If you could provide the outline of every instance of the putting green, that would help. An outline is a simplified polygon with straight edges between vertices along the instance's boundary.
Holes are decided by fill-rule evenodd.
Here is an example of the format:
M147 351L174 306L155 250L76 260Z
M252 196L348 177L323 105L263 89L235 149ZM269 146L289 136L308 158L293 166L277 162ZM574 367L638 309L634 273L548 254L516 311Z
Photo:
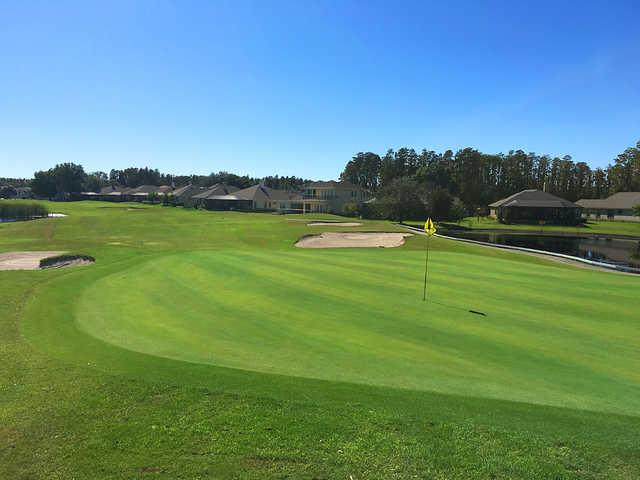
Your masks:
M640 363L637 356L639 304L635 289L629 287L634 278L441 250L431 258L431 302L421 302L423 252L412 250L255 250L227 250L186 252L161 256L99 279L85 289L75 307L75 318L81 329L102 340L135 351L168 358L277 374L505 399L594 410L633 413L640 411L637 386L640 382Z

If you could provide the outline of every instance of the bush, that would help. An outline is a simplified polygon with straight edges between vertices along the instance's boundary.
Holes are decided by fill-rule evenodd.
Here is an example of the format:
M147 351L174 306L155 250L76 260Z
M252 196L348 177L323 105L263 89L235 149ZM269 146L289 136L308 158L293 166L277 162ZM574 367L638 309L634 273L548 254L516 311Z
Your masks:
M27 220L37 218L47 217L49 212L47 208L40 204L34 203L10 203L2 202L0 205L0 219L7 220Z
M359 215L360 214L358 204L354 202L349 202L349 203L344 204L342 214L345 216L351 217L355 217Z

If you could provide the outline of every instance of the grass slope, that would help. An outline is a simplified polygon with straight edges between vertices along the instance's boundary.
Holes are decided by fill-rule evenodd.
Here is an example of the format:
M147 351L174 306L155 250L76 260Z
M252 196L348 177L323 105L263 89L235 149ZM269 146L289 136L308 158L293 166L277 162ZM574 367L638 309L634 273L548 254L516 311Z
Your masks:
M314 478L637 478L640 474L640 435L637 277L580 270L536 258L440 240L433 242L432 268L433 300L427 315L419 298L423 240L413 237L400 249L302 251L291 247L296 238L311 231L299 217L201 212L178 209L84 202L54 205L69 217L0 226L0 251L56 248L96 256L97 264L68 271L0 272L0 362L0 478L12 478ZM364 230L394 229L388 224L366 222ZM486 318L468 314L469 305L486 312Z

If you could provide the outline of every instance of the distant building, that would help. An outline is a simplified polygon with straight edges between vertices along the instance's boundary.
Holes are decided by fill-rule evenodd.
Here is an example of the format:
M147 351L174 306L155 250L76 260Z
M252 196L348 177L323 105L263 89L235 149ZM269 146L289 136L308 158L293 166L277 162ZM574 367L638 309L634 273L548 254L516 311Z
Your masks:
M527 189L489 205L490 215L503 223L547 223L567 225L574 225L581 222L582 207L574 203L549 193L534 189Z
M145 185L133 188L114 186L106 186L98 192L83 192L79 198L106 201L147 201L150 194L155 193L161 200L164 194L172 194L176 205L197 206L211 210L270 211L305 213L343 213L345 205L349 203L361 204L370 200L368 192L361 188L348 182L327 181L329 182L315 182L305 185L303 193L275 189L259 184L240 190L236 187L224 184L217 184L210 187L198 187L191 185L181 187Z
M34 196L31 187L15 187L15 192L16 194L14 198L21 199L29 199L34 198Z
M114 186L109 185L101 188L99 192L82 192L79 197L84 200L116 201L126 201L127 199L125 193L130 189L126 187Z
M640 221L640 217L634 215L633 208L640 204L640 192L619 192L605 199L582 199L575 202L583 208L583 214L586 218L599 219L605 218L611 220L636 221Z
M242 190L229 191L226 193L217 186L208 191L198 195L194 196L194 199L199 198L205 208L212 210L264 211L296 212L302 210L302 195L298 193L281 190L272 189L261 184L258 184ZM226 191L229 188L236 188L224 186Z
M192 207L196 204L198 200L193 198L197 195L203 193L206 189L202 187L195 186L191 184L181 187L177 188L171 192L174 198L174 204L188 207Z
M219 183L203 189L199 192L193 195L191 200L194 205L209 209L214 209L213 197L229 195L239 190L237 187Z
M349 182L325 181L309 183L304 186L303 199L303 213L314 212L342 214L344 210L345 205L349 203L359 204L368 201L370 197L367 191L360 187Z
M125 191L124 194L128 201L143 201L148 200L150 194L154 194L158 196L158 197L162 197L163 195L172 193L174 189L172 186L166 185L159 186L151 185L142 185Z
M115 201L146 201L151 193L156 194L161 197L165 194L171 194L174 190L173 186L163 185L165 186L145 185L133 188L109 185L104 187L98 192L82 192L79 198L86 200Z

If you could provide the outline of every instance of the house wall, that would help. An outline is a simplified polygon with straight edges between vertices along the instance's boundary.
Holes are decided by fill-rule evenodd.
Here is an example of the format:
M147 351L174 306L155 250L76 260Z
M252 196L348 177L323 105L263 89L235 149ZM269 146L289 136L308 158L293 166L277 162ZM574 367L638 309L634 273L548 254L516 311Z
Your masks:
M542 221L552 224L573 225L580 223L582 215L582 208L554 208L532 207L518 207L510 206L508 207L499 207L497 212L499 221L505 223L534 223Z
M583 218L598 220L614 220L625 221L640 222L640 217L634 215L632 210L626 209L622 210L618 209L585 209L583 213Z
M315 200L321 200L321 203L315 202L307 202L305 206L305 211L310 212L328 212L340 214L343 213L344 206L349 203L361 203L369 199L369 195L365 190L361 189L326 187L313 187L305 190L305 198Z

